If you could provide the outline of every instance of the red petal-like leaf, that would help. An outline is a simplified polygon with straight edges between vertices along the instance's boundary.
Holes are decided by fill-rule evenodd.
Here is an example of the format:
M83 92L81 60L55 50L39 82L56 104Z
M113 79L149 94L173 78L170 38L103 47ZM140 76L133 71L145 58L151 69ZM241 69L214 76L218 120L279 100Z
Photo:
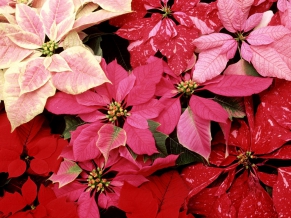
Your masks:
M128 184L130 183L125 182L121 190L118 206L121 209L126 212L127 217L130 218L147 218L156 217L156 215L158 211L158 201L157 199L153 197L153 195L151 191L147 189L136 188L135 186Z
M9 215L9 213L11 213L13 214L18 211L22 209L26 206L26 202L24 198L17 192L15 192L12 194L8 192L5 192L3 198L0 199L0 211L5 215Z
M291 171L290 167L283 167L278 169L278 178L277 182L273 187L273 200L275 208L278 213L278 217L286 217L291 216L291 213L289 205L291 200L291 191L290 187L291 183Z
M181 174L182 178L191 189L191 190L188 195L187 199L189 199L205 188L210 184L216 179L217 179L219 175L223 172L223 169L221 168L209 167L200 163L193 165L184 168Z
M35 183L29 178L31 177L28 177L27 181L24 183L21 189L22 195L23 196L25 200L27 205L31 205L35 199L37 195L37 187Z
M142 188L148 189L152 192L154 196L158 201L159 209L156 218L173 217L178 217L179 211L188 193L188 189L184 182L180 176L176 171L171 171L166 173L159 177L155 176L149 178L150 182L143 184Z

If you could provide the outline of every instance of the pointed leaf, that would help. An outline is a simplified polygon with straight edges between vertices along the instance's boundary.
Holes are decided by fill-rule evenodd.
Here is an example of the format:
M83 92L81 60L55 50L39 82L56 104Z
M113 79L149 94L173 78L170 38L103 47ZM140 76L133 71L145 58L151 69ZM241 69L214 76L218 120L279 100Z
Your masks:
M150 190L153 194L156 199L158 199L159 209L156 218L171 217L178 217L179 211L182 204L184 200L188 193L188 189L186 185L180 176L177 171L172 171L165 173L159 177L156 176L150 177L150 182L144 184L141 188L146 188Z
M73 148L74 160L79 161L84 161L93 159L99 156L100 152L96 145L98 138L98 133L99 129L103 126L103 123L96 122L94 123L80 126L79 128L72 133L72 136L70 144L72 144Z
M276 183L273 188L273 202L279 217L287 217L291 215L288 205L290 201L291 195L290 191L291 179L291 172L290 167L283 167L278 169L278 179Z
M8 192L5 192L4 197L0 199L0 211L5 215L9 216L9 214L13 214L22 209L26 206L26 203L23 197L17 192L15 192L12 194Z
M122 188L120 193L120 197L118 205L119 208L125 211L128 218L145 218L156 217L156 215L158 211L158 200L154 198L152 192L150 191L151 190L138 188L126 182L125 182Z
M218 0L217 4L219 15L219 16L224 27L229 31L233 33L235 33L237 30L235 26L234 28L234 23L235 19L238 19L238 15L237 14L239 9L237 5L236 6L236 1L220 0Z
M165 106L164 110L161 111L160 115L156 118L154 120L161 124L157 129L157 130L166 134L168 134L172 133L176 126L180 117L181 113L181 108L180 99L178 98L169 99L165 98L161 98L161 104L162 102Z
M51 28L54 22L56 26L62 22L62 21L69 17L73 15L74 11L74 6L73 1L69 0L51 0L49 1L45 1L45 2L41 9L40 13L40 17L44 25L45 32L47 36L51 39L57 39L51 35Z
M274 40L274 41L278 40L286 35L291 33L290 30L281 25L279 26L270 26L259 28L253 31L247 36L247 41L249 37L250 38L253 39L257 38L259 41L260 37L267 37ZM251 41L250 44L252 44Z
M82 171L82 170L75 162L68 160L65 159L61 164L57 174L53 174L49 179L50 180L54 183L58 182L59 184L59 188L75 180Z
M118 83L118 86L116 92L116 100L119 102L123 101L124 99L132 89L134 86L136 78L133 74L130 74L128 77L122 80Z
M205 86L204 89L206 89L216 94L233 97L250 96L250 95L258 93L266 89L270 86L272 82L272 78L263 78L251 76L231 75L224 75L222 80L217 83L213 83Z
M226 54L221 54L221 49L219 48L215 48L213 49L207 50L200 53L199 56L198 60L195 66L195 69L193 75L193 79L195 82L202 83L215 77L221 73L226 66L228 59Z
M198 164L191 165L183 169L181 176L185 182L191 189L189 193L187 198L190 199L190 198L198 193L209 185L215 180L219 177L218 176L224 171L220 168L210 167L201 163L196 163Z
M153 136L149 129L140 129L133 127L126 122L125 123L123 127L123 128L126 132L127 136L127 143L130 148L137 154L146 154L151 155L158 152L155 145L155 141Z
M156 145L159 151L165 156L167 156L168 155L166 145L165 143L168 136L158 131L157 130L157 129L160 124L151 120L148 120L148 122L149 128L153 135L156 143Z
M272 47L267 45L262 45L264 46L251 46L252 52L253 50L253 55L251 61L251 62L255 68L258 72L260 74L263 76L275 77L288 80L291 80L291 77L290 70L284 61Z
M225 123L228 118L228 114L227 113L219 104L214 101L209 99L203 98L193 95L192 96L189 103L191 109L193 113L203 119L208 120Z
M16 25L13 25L5 23L0 23L0 69L3 69L8 68L13 65L19 62L32 53L32 50L25 49L18 46L10 40L8 36L7 37L7 33L13 33L21 31Z
M228 113L229 118L232 120L233 117L238 118L242 118L246 115L244 111L244 106L243 99L239 98L231 98L220 96L215 96L214 98L214 102L215 101L221 105Z
M167 146L168 148L169 146L169 154L179 154L179 156L177 160L176 161L176 165L181 166L181 165L185 165L196 162L205 162L205 159L196 153L195 153L184 147L179 143L177 138L168 137Z
M33 49L37 49L41 47L43 43L43 42L39 37L39 36L33 33L27 32L18 32L14 33L7 34L10 40L20 47L23 48L32 50Z
M45 35L43 25L38 14L37 14L35 10L25 4L16 4L16 19L19 26L24 30L36 34L34 35L38 35L41 41L44 42L45 38Z
M105 161L106 162L107 162L109 155L110 151L120 146L125 146L126 144L126 139L127 139L125 130L124 130L121 128L111 124L106 124L102 126L98 132L99 137L98 138L96 145L100 150L104 157Z
M201 118L193 113L189 107L183 112L181 116L177 126L177 134L179 141L182 145L188 149L197 153L204 157L206 159L208 159L211 150L210 147L211 136L210 133L210 121L205 119Z
M48 99L46 105L46 109L51 112L55 114L74 114L89 113L94 111L98 109L98 107L96 106L88 106L80 104L77 100L77 97L73 95L68 94L61 92L57 92L54 96Z
M72 116L64 116L66 126L64 132L63 131L62 136L64 139L68 139L71 138L71 131L73 131L79 126L85 123L80 119L80 118Z
M95 200L95 198L90 196L90 192L83 192L80 197L78 201L78 214L80 218L100 218L99 210L97 204Z
M54 54L52 57L48 57L46 58L51 58L51 60L49 66L46 68L51 72L59 72L68 71L72 71L70 67L69 67L67 63L62 56L58 54Z
M22 195L23 196L25 200L27 205L31 205L35 199L37 195L37 187L35 183L29 178L31 177L28 177L27 181L24 183L21 189Z
M76 46L67 49L60 54L65 60L68 64L72 71L67 71L60 73L53 73L52 78L53 83L57 89L69 94L79 94L89 89L100 85L106 82L109 82L100 66L96 61L94 56L86 49L80 46ZM82 63L80 65L77 63Z
M45 85L44 85L35 91L24 94L20 96L20 88L18 82L19 70L17 66L15 68L11 68L5 72L5 77L6 83L4 86L4 98L7 114L11 123L12 129L13 130L18 126L29 121L39 114L43 112L44 108L47 98L55 94L55 89L49 80Z
M201 51L214 48L221 46L225 43L233 38L231 35L222 33L212 33L212 34L200 36L200 37L194 40L194 43L198 50L199 51Z
M19 78L20 89L21 89L20 95L31 92L35 91L41 87L48 82L48 81L51 77L50 72L46 70L43 64L43 58L37 58L28 62L26 66L25 67L21 69L21 72Z

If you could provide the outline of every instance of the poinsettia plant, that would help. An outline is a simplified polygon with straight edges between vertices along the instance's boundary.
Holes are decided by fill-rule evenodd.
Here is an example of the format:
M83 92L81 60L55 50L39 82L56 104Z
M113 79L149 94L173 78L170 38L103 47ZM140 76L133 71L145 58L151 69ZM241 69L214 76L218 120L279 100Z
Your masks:
M289 217L291 170L290 98L291 58L291 2L287 0L52 0L0 0L0 213L0 217L25 217L29 218L58 217L82 217L86 218L111 217L151 218L236 217Z

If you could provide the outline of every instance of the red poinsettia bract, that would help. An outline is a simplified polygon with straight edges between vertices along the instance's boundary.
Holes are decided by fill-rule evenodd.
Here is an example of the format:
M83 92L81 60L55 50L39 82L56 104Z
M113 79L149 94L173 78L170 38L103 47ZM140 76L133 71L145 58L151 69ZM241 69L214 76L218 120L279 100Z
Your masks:
M228 140L229 156L225 158L225 143L222 134L218 134L212 144L212 151L209 160L211 166L205 166L202 164L193 165L184 169L182 175L186 182L192 189L189 193L187 201L188 210L195 214L202 214L208 217L222 217L226 216L235 217L250 217L254 216L275 217L286 217L290 216L290 210L287 205L290 200L290 192L289 185L291 181L290 179L291 167L286 166L286 160L290 159L291 147L289 143L291 136L289 129L282 127L268 111L267 103L271 103L272 98L268 98L268 91L260 99L264 99L258 107L254 118L253 113L254 109L249 98L245 100L248 119L247 124L243 119L233 123ZM207 209L210 207L215 208L211 212ZM281 108L277 113L285 111Z
M6 115L6 113L1 113L0 116L1 124L0 128L2 133L0 137L0 172L5 172L9 173L9 177L17 177L23 174L27 170L28 173L46 176L51 172L55 172L57 170L62 159L58 158L62 150L68 142L62 139L58 136L50 133L50 127L45 122L45 118L42 116L37 116L31 121L19 127L13 132L11 134L11 127Z
M122 27L116 32L120 36L127 39L131 42L128 48L131 55L131 66L136 67L146 63L147 59L158 51L159 51L167 58L169 66L177 75L186 70L189 63L193 57L193 54L195 47L192 41L200 35L200 30L204 35L220 28L221 24L217 14L217 9L215 3L210 4L200 3L200 0L191 0L186 2L175 0L172 4L169 0L163 1L155 1L133 0L133 10L136 11L133 15L126 15L122 22L116 19L116 21L112 21L112 23Z

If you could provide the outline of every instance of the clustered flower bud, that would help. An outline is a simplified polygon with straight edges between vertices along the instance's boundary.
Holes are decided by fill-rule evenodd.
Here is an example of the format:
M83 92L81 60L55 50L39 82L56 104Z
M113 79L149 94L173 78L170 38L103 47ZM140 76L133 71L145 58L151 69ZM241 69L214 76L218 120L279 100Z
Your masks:
M163 17L166 17L171 14L171 10L170 7L163 7L162 10L164 12Z
M253 153L249 151L246 152L240 152L240 154L236 157L239 159L238 163L242 165L247 169L249 169L249 167L256 167L256 165L252 163L251 163L250 159L252 159L257 158L251 154Z
M185 81L183 81L178 84L177 87L178 92L181 93L186 94L184 95L189 96L193 94L195 89L198 87L198 84L190 79L191 80Z
M96 189L97 192L103 192L107 186L108 187L110 185L110 181L107 181L107 179L103 178L102 177L103 170L98 167L97 169L93 169L90 173L87 180L88 182L88 188L89 186L91 190Z
M59 44L54 41L50 41L45 43L42 45L42 51L43 55L50 56L52 56L57 48L58 48Z
M111 102L108 106L108 111L106 117L110 122L114 123L118 118L123 116L125 117L130 116L130 113L125 109L123 109L122 105L119 103L115 101L113 102Z
M28 0L17 0L17 3L20 4L20 3L25 4L29 4L31 2Z

